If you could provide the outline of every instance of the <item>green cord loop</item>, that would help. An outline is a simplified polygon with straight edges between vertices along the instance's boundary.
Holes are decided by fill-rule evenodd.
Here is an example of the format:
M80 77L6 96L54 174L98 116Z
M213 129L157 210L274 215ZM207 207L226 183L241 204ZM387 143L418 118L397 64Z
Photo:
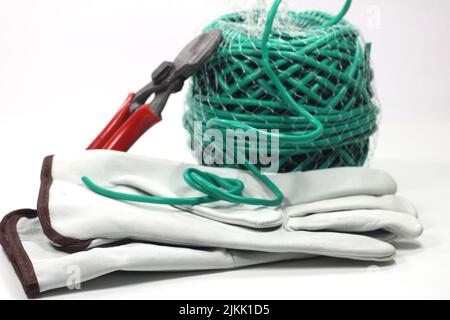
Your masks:
M357 30L343 20L353 1L348 0L338 15L333 17L321 12L288 12L289 21L301 31L296 37L287 30L273 28L282 0L275 0L268 14L261 40L242 30L241 26L246 22L243 13L230 14L218 20L206 29L221 29L224 39L220 48L194 77L188 103L189 107L184 118L184 125L193 138L194 122L201 122L203 129L219 129L225 136L228 129L251 130L267 138L276 137L280 142L280 172L301 171L343 166L361 166L367 159L370 138L377 129L378 106L374 103L371 81L373 77L369 62L370 56L370 45L364 50L361 46ZM196 169L187 169L184 174L184 180L192 188L206 195L198 198L171 198L126 194L102 188L86 177L82 178L83 183L94 192L116 200L169 205L196 205L219 201L271 207L281 205L284 197L279 188L254 164L245 159L244 167L273 193L275 199L255 199L244 196L245 184L237 179L228 179ZM246 155L250 148L246 142L238 141L235 147L239 155ZM270 133L269 129L277 129L279 133Z
M273 183L266 177L262 177L262 182L269 186L278 197L274 200L267 200L244 197L243 193L245 186L243 182L237 179L222 178L214 174L191 168L184 172L184 180L190 187L206 195L205 197L183 198L172 198L123 193L104 188L98 185L87 177L82 177L82 182L92 191L105 197L125 201L156 204L177 205L187 205L194 206L219 201L226 201L232 203L253 205L274 206L280 205L283 199L283 195Z

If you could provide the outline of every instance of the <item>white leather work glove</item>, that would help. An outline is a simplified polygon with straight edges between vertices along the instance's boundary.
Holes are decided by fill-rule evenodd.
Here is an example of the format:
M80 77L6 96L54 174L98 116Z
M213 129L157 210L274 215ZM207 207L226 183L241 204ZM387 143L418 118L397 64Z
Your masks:
M34 298L47 291L65 287L78 287L78 284L118 271L157 272L197 271L230 269L275 262L311 258L304 254L280 254L219 249L198 249L167 246L136 242L96 248L87 251L70 254L55 248L44 235L35 210L21 210L8 215L0 225L0 241L13 265L28 297Z
M78 251L111 241L126 239L179 246L221 248L278 253L303 253L361 260L391 260L395 253L395 247L383 241L398 237L413 238L421 235L422 229L413 206L407 201L394 195L398 189L392 178L382 171L359 168L332 169L305 173L294 173L274 175L271 179L285 195L284 207L278 208L261 207L220 202L192 207L175 208L168 206L114 200L93 192L84 185L80 177L87 176L100 185L117 192L170 197L195 197L203 195L189 187L183 180L183 171L194 166L151 159L139 156L108 151L91 151L45 159L42 177L42 187L38 207L38 213L45 233L52 242L70 251ZM222 177L241 179L245 184L245 192L247 196L258 198L268 198L272 196L250 173L240 170L201 168L205 171L212 172Z

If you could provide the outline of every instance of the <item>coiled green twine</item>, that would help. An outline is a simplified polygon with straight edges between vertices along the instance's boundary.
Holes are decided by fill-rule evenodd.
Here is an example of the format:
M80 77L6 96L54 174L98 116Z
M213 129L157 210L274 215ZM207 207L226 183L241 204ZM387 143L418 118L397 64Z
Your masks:
M286 28L272 28L281 0L277 0L269 13L262 40L248 31L247 13L237 13L224 16L208 26L205 30L220 29L223 33L223 42L217 52L194 78L188 101L188 109L184 119L184 125L193 138L195 122L201 122L204 131L212 127L222 130L224 135L227 128L263 130L279 129L280 151L280 172L306 171L338 167L363 166L368 158L371 137L377 130L379 110L372 89L373 75L370 65L370 43L363 48L358 30L343 19L351 5L351 0L347 0L339 15L334 17L319 11L301 12L289 12L284 19ZM247 154L249 146L234 146ZM212 141L203 141L203 146L207 146ZM265 13L255 11L254 16ZM199 148L192 143L192 148Z
M303 171L348 166L362 166L367 159L371 137L377 130L378 109L371 86L373 75L370 65L370 45L362 47L357 29L342 19L350 8L351 0L347 0L341 12L334 17L322 12L289 12L287 18L288 28L273 28L281 0L276 0L268 15L262 39L253 35L244 27L246 14L238 13L225 16L211 24L206 30L219 29L223 31L223 42L219 49L195 76L188 101L188 109L184 118L184 125L193 139L192 147L195 148L194 126L198 121L204 130L214 128L221 131L226 136L226 129L256 130L261 135L271 136L275 134L280 144L280 172ZM241 181L234 179L225 179L213 174L190 168L183 174L187 184L206 196L196 198L168 198L115 192L99 186L86 177L81 178L85 185L94 192L117 200L170 205L197 205L217 201L264 206L280 206L283 201L283 194L270 178L260 172L261 168L245 159L244 164L230 166L248 169L275 195L274 199L255 199L244 196L245 186ZM249 144L237 142L234 147L238 154L247 154L250 150ZM200 147L204 148L211 141L202 141ZM269 133L270 129L278 129L279 133ZM254 11L257 17L263 11Z

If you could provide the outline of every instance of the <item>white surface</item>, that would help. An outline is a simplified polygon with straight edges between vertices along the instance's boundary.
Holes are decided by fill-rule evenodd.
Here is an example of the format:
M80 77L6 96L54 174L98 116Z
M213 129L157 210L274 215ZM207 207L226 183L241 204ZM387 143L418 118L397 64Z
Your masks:
M450 21L448 17L450 2L446 0L357 0L347 18L362 27L366 40L374 42L373 58L379 94L384 110L384 119L379 146L372 166L389 171L398 179L401 194L416 202L427 232L417 243L402 243L396 262L375 267L365 263L326 259L279 264L228 272L169 274L116 274L85 284L80 292L57 291L47 298L76 299L83 298L92 299L221 299L410 298L450 298L450 217L447 206L450 187L450 129L448 125L450 118ZM14 209L36 206L41 161L45 155L83 149L117 109L130 91L136 90L149 80L151 72L163 60L172 59L183 45L215 17L230 11L227 0L209 0L122 1L0 0L0 139L3 150L1 160L1 213L5 214ZM171 99L163 122L142 139L133 151L155 157L191 161L190 153L185 146L186 138L180 123L183 108L183 93ZM10 299L26 298L4 254L0 253L0 298ZM304 7L337 11L343 0L306 1Z

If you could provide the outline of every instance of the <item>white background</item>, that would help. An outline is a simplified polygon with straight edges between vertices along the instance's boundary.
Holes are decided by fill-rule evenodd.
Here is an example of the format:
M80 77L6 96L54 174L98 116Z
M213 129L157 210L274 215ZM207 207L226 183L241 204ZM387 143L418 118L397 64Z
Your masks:
M115 274L83 285L83 291L69 293L62 289L44 297L67 299L89 298L162 299L237 299L430 298L450 298L450 214L449 210L450 180L449 122L450 118L450 1L444 0L357 0L346 18L361 27L367 41L374 42L373 55L378 91L384 112L379 144L372 166L390 171L399 182L401 194L413 200L420 211L427 232L419 241L398 244L401 249L395 262L373 266L367 263L327 259L286 263L226 272L169 274ZM0 0L0 142L1 150L0 217L17 208L35 207L41 162L44 156L83 149L114 114L129 92L136 90L149 81L152 70L165 60L173 59L184 44L200 32L203 27L218 16L230 12L239 1L215 0L129 0L125 1L109 0ZM170 99L163 121L140 141L132 151L160 158L192 161L181 122L184 105L184 93ZM0 298L11 299L26 298L5 255L0 251ZM302 8L321 9L337 13L344 0L302 1L293 1Z

